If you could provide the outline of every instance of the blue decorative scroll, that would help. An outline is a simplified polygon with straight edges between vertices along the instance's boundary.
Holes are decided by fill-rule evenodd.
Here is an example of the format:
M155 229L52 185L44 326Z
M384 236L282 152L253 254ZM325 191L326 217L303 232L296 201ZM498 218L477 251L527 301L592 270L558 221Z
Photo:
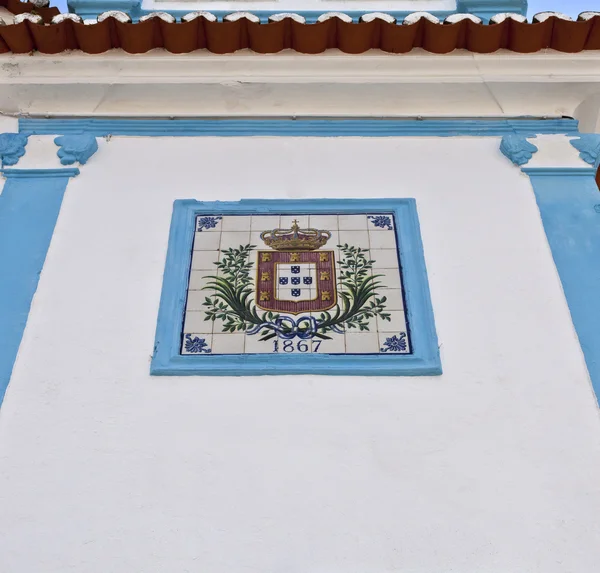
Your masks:
M502 139L500 147L501 152L516 165L521 166L526 164L538 150L536 146L527 141L526 135L510 134L512 135L505 135Z
M93 135L86 133L75 135L65 135L57 137L54 141L60 148L57 153L62 165L70 165L76 163L85 164L98 149L98 145L96 139Z
M0 156L3 166L9 166L16 165L20 157L22 157L25 153L25 147L28 141L28 137L29 136L17 133L2 133L0 136Z

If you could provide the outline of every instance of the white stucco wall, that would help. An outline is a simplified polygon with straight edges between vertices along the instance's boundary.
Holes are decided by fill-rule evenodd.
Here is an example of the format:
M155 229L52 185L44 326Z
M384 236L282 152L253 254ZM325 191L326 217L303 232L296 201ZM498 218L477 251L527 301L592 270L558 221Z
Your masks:
M600 556L600 426L597 407L528 179L498 152L498 138L335 138L113 138L106 143L69 185L0 418L0 570L12 573L182 573L190 570L214 573L383 573L588 573L597 569ZM235 200L242 198L416 197L445 375L431 378L335 378L318 376L246 378L153 378L148 376L173 199L182 198ZM24 162L42 163L43 141L33 141Z

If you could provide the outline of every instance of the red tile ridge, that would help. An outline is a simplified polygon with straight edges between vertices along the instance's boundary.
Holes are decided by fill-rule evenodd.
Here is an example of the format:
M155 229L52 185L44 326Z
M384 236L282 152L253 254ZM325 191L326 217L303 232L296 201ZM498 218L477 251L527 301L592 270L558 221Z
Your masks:
M334 47L348 54L358 54L374 49L396 54L408 53L415 48L422 48L432 53L443 54L462 49L477 53L489 53L504 49L519 53L534 53L548 48L567 53L575 53L587 50L600 50L600 12L584 12L575 20L560 13L548 12L537 14L530 24L519 14L497 14L486 24L471 14L453 14L442 23L432 14L420 12L410 14L399 24L391 15L376 13L363 15L356 23L343 13L328 13L321 15L316 23L307 24L302 16L289 13L271 16L268 23L260 23L257 17L247 12L229 14L220 22L214 15L204 12L193 12L176 21L172 15L164 12L149 13L134 24L126 13L113 11L101 14L97 19L84 21L76 14L59 14L56 8L39 7L13 0L1 0L12 13L21 14L12 24L0 26L0 53L26 53L34 51L53 55L68 50L81 50L86 53L97 54L116 48L132 54L144 53L158 47L177 54L203 50L225 55L246 48L258 53L275 53L288 49L307 54L318 54Z

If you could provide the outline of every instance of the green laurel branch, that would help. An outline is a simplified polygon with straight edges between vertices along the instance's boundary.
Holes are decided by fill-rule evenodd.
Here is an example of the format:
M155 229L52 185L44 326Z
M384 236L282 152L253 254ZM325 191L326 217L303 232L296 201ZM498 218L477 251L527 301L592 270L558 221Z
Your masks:
M249 259L256 246L248 244L225 250L220 261L214 262L219 274L207 276L208 281L202 290L212 290L213 294L206 297L203 306L207 307L204 319L214 321L218 319L223 322L222 332L246 331L253 327L262 326L259 339L264 342L278 335L273 325L281 315L270 311L259 314L253 298L254 287L250 275L254 265ZM338 333L353 329L360 331L369 331L369 320L376 317L389 321L391 315L385 312L386 296L377 296L377 290L383 286L379 279L384 275L372 274L372 266L375 261L367 258L368 250L344 244L339 246L343 255L339 265L339 301L335 308L320 314L314 336L321 339L331 339L328 333L334 332ZM284 321L277 326L284 334L293 332ZM307 332L308 326L300 330L301 334Z

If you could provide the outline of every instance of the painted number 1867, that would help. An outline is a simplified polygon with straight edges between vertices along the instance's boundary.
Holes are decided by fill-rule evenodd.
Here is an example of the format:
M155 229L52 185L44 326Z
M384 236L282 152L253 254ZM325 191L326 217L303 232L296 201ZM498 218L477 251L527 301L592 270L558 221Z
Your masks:
M312 342L312 351L310 341L302 340L295 342L292 340L274 340L274 348L273 352L277 353L282 352L288 353L297 352L305 353L308 352L317 352L322 342L321 340L315 341Z

